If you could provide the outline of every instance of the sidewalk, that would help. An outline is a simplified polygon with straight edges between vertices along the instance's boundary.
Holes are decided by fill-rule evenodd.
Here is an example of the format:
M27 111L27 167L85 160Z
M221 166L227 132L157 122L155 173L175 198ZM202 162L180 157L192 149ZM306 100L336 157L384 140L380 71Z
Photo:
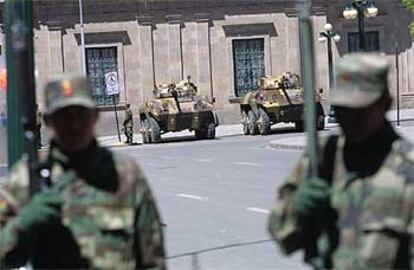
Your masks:
M395 110L390 111L387 115L387 118L391 121L397 132L407 139L414 142L414 126L407 126L406 123L409 122L414 122L414 109L406 109L400 111L400 128L396 127L397 125L397 111ZM273 140L269 142L269 146L273 148L281 149L304 150L307 144L307 140L306 133L301 133L300 135L292 137ZM337 128L337 124L328 124L327 127L328 130L334 130Z
M241 135L243 134L243 129L241 124L233 124L231 125L221 125L216 128L216 137L225 137ZM101 145L108 147L123 147L128 145L124 143L125 139L125 135L121 134L121 141L120 143L117 135L107 136L98 137L98 141L99 141ZM161 135L164 140L165 139L185 137L194 137L194 133L187 130L179 132L172 132ZM140 133L134 133L134 143L138 144L142 144L142 137Z

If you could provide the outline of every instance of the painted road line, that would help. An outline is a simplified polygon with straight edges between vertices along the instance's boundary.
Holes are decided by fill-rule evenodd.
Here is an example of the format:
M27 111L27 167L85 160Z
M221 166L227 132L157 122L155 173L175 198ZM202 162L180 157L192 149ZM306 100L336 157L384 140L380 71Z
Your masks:
M266 209L259 208L253 207L246 207L246 210L255 212L260 213L266 214L270 214L270 211Z
M248 166L261 167L265 167L262 165L257 163L243 162L234 162L233 164L237 165Z
M213 160L209 159L195 159L195 161L200 162L210 162Z
M198 200L202 201L203 200L207 200L207 198L194 195L188 194L177 194L176 196L183 198Z

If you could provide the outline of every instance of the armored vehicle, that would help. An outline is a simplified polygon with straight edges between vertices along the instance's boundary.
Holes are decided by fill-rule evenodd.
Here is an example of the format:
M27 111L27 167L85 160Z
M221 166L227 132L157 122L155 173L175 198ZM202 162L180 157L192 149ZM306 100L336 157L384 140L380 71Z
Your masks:
M197 95L197 86L190 81L190 76L187 79L175 84L166 84L160 85L154 89L154 99L142 105L139 110L140 119L142 127L141 130L143 143L159 143L161 140L161 134L168 132L175 132L185 130L195 131L196 138L201 139L215 139L215 129L218 125L218 120L214 110L213 101Z
M243 124L244 134L254 135L259 134L266 135L270 133L272 124L283 122L287 123L291 122L295 123L295 126L298 131L303 131L304 127L303 117L304 107L304 94L299 75L289 72L283 74L278 76L260 78L258 81L258 90L249 92L241 97L240 110L241 108L241 123ZM325 125L323 108L320 101L320 93L317 93L317 126L318 130L324 129Z

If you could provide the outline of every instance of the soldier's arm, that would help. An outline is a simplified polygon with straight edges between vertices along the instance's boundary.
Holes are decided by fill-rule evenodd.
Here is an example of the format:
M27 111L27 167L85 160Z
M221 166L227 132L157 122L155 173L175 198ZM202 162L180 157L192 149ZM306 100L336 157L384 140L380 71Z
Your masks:
M165 254L162 227L159 213L153 196L147 182L142 173L138 173L137 177L139 184L137 191L137 198L135 222L135 242L136 262L136 268L143 269L165 269Z
M268 223L268 228L269 232L276 241L283 252L289 254L301 248L302 232L298 225L297 219L292 210L292 197L299 184L305 179L308 166L308 159L306 155L304 155L294 168L291 174L287 177L286 181L282 186L278 188L278 196L275 203L272 208Z
M22 243L19 228L19 219L18 214L20 209L28 200L28 170L25 162L18 162L12 169L5 181L0 187L0 269L19 267L25 265L28 259L28 248L25 242Z

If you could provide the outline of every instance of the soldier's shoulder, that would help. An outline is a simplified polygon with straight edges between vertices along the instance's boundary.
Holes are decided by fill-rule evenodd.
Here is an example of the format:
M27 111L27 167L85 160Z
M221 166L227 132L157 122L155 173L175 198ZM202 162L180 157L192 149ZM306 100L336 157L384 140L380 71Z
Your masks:
M21 159L13 165L9 172L8 172L4 181L0 186L0 188L4 194L8 194L11 196L8 198L13 198L13 201L17 202L21 202L23 203L28 200L29 196L28 197L29 181L29 171L28 164L26 160Z
M414 144L411 142L405 139L397 139L393 144L393 150L397 155L401 157L401 159L414 165Z
M407 140L403 139L399 139L394 142L392 147L394 155L391 159L391 163L393 166L393 168L397 174L405 178L406 182L414 184L414 147L413 143Z
M132 175L138 178L143 178L143 172L138 162L128 155L116 152L112 152L113 156L113 160L118 174L123 174Z

